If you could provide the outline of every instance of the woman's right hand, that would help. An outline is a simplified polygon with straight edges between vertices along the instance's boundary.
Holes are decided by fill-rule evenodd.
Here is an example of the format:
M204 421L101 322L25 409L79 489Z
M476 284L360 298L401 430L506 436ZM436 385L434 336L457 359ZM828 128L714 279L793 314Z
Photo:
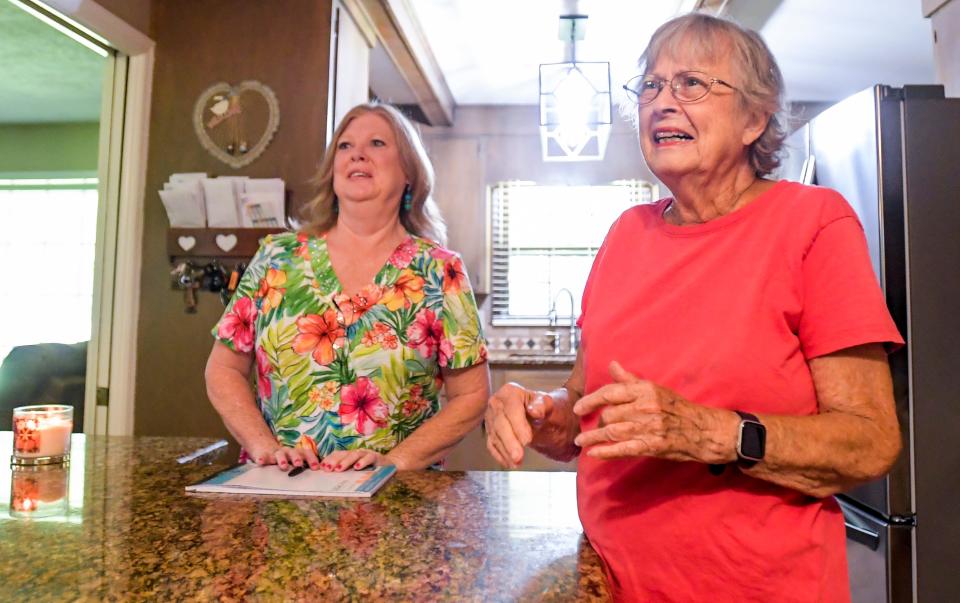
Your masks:
M320 462L315 453L308 448L298 447L294 448L282 446L274 442L253 446L247 449L249 457L258 465L276 465L282 470L288 470L291 466L296 467L307 465L313 470L320 469Z
M553 409L553 401L550 395L541 391L529 390L515 383L508 383L503 386L489 399L484 420L487 449L497 462L508 468L516 468L523 462L524 448L532 443L541 425L550 415Z

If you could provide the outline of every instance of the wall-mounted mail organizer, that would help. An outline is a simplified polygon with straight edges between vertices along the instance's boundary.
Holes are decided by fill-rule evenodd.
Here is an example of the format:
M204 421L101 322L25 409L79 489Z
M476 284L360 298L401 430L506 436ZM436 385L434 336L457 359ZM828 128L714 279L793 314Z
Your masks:
M185 312L196 313L198 301L196 293L200 290L217 293L225 306L229 302L248 263L258 249L260 240L265 236L284 231L277 228L169 228L167 238L167 251L173 266L170 275L172 289L184 291Z

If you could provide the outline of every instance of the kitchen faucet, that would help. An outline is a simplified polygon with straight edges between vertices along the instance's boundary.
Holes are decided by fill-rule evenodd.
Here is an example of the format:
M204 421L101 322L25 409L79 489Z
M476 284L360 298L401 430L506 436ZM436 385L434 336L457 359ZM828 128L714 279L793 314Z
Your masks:
M557 325L558 318L557 307L557 300L564 292L568 298L570 303L569 322L569 350L570 354L576 354L579 344L578 329L576 323L573 294L569 289L561 288L557 292L553 299L549 313L549 324L555 335L552 340L553 344L553 351L556 355L560 353L560 338L553 330Z

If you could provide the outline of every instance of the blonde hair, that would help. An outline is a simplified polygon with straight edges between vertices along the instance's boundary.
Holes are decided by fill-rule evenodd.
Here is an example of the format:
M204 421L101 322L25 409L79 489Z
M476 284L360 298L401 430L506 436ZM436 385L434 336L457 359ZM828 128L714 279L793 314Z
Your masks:
M302 213L304 220L302 224L303 230L319 235L327 231L337 223L337 200L333 187L334 160L337 145L345 129L353 119L372 112L385 119L391 127L397 142L402 170L408 181L412 197L409 211L401 203L400 219L403 226L412 234L432 240L442 245L446 243L446 227L431 194L434 186L434 172L419 135L413 124L396 107L376 102L356 105L345 115L333 134L332 141L326 150L319 169L313 180L319 188L319 193L304 206Z
M748 158L757 176L769 174L780 165L780 154L786 135L783 123L783 100L784 86L782 74L773 55L760 35L729 20L701 13L691 13L670 20L657 29L639 60L639 64L645 71L662 55L675 57L690 56L695 60L714 60L727 55L742 78L737 87L740 93L741 105L747 112L755 112L769 116L765 130L749 147Z

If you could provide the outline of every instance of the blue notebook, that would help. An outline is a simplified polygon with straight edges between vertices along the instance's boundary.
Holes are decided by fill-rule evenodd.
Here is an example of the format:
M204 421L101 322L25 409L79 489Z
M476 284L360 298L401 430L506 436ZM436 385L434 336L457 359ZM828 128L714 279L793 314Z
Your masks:
M362 470L349 470L341 472L331 472L306 470L292 476L275 466L261 466L253 464L242 464L225 470L201 482L186 487L187 492L207 493L260 494L279 496L314 497L352 497L369 498L387 482L396 473L396 466L390 465Z

